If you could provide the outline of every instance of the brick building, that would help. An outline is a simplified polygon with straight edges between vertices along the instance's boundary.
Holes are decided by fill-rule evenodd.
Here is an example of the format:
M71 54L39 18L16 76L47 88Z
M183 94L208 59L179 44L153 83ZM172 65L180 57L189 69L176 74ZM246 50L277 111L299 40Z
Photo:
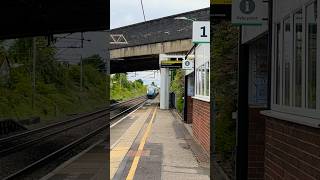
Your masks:
M202 44L196 44L187 55L187 59L194 59L194 71L190 70L186 71L186 96L186 101L185 118L187 123L192 123L192 128L194 137L203 148L209 156L210 152L210 43L204 43Z
M268 23L258 27L242 27L241 51L240 66L240 72L248 72L239 75L240 83L248 89L248 94L242 91L243 96L242 103L245 107L239 115L239 123L244 123L246 127L247 144L245 160L247 165L247 179L320 179L320 55L320 39L318 35L320 24L318 16L320 5L316 0L302 0L298 1L286 0L273 0L272 19L272 55L268 51Z

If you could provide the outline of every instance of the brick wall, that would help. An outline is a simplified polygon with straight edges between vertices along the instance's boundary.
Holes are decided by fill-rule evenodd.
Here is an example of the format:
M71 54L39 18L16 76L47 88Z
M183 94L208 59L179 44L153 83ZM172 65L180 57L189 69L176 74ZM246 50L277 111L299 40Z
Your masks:
M187 118L186 123L190 124L191 122L192 124L193 115L192 117L193 113L193 100L191 96L187 96Z
M313 128L271 118L266 118L266 137L265 160L265 179L299 179L307 180L312 179L316 180L320 179L320 129Z
M210 149L210 103L208 102L203 101L195 99L193 99L193 123L192 127L193 129L193 133L196 139L200 144L206 151L209 155Z
M264 158L265 138L265 118L260 113L260 111L265 109L257 108L249 108L249 118L248 139L248 179L257 180L263 180L264 178Z

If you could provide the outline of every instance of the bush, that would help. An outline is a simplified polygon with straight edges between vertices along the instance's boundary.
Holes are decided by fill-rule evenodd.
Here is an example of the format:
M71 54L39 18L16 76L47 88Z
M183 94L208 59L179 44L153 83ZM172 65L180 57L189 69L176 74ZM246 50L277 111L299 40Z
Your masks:
M236 141L236 121L232 119L232 112L236 111L237 91L237 69L237 61L235 53L237 49L238 39L238 32L236 28L232 26L229 22L223 22L215 26L212 38L212 47L213 51L211 53L212 68L211 77L212 81L211 88L217 109L216 114L216 127L215 131L216 133L216 145L215 143L217 154L224 159L222 160L227 160L232 158L232 154L235 149Z
M175 93L177 101L176 103L176 107L179 112L182 113L183 109L184 99L183 101L184 93L184 75L182 70L181 69L177 69L174 74L174 79L171 83L170 87L171 91Z

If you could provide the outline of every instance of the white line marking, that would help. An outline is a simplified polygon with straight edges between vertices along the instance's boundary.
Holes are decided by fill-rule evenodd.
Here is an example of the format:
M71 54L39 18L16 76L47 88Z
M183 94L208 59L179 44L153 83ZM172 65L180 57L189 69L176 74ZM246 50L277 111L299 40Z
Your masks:
M122 136L110 147L110 150L112 150L119 142Z
M112 128L121 122L126 118L135 112L139 109L144 105L144 103L135 110L130 113L124 117L122 118L118 121L110 126L110 128Z
M144 103L135 110L128 114L128 115L124 117L114 124L109 127L112 128L113 127L122 121L127 117L135 112L142 107L145 103ZM110 145L110 150L111 150L118 144L120 140L123 135L111 146Z

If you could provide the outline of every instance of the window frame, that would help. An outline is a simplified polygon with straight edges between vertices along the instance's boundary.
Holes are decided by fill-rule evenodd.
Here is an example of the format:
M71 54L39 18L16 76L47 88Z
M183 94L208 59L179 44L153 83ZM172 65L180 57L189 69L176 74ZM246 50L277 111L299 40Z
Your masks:
M297 101L296 96L296 69L297 71L296 64L296 60L297 62L296 55L296 50L297 44L296 27L295 16L300 10L301 12L302 19L301 22L302 25L301 38L302 36L301 41L302 46L301 49L301 73L301 100L300 98L301 103L301 107L304 107L305 102L305 88L303 88L303 86L305 83L305 58L306 58L305 54L305 50L304 46L305 42L305 35L304 37L305 30L305 26L303 26L305 23L304 12L303 8L301 8L294 12L293 13L293 48L294 52L293 57L293 65L292 69L293 71L292 75L293 81L292 80L293 86L292 90L293 90L292 100L293 104L292 105L293 107L297 107L296 104Z
M272 74L271 81L272 79L271 96L272 94L271 103L271 110L279 112L284 113L295 115L302 117L306 117L319 120L320 122L320 55L320 37L319 39L320 20L319 15L320 3L315 0L312 0L307 3L293 11L289 14L278 21L273 23L273 31L272 35L273 39L272 58ZM316 108L314 109L308 108L307 99L307 74L307 47L307 36L308 34L306 25L307 21L307 7L314 3L315 3L317 10L317 19L316 21L317 25L316 56L316 65L317 63L316 72ZM302 72L302 92L301 107L296 107L295 104L295 85L296 67L295 69L296 58L295 54L296 44L296 26L294 17L298 11L302 10L302 60L301 64ZM284 95L283 97L284 90L283 85L284 87L283 76L284 71L283 62L284 64L283 50L284 28L285 30L284 24L285 20L290 17L291 28L292 46L290 49L290 55L292 59L290 67L290 105L288 106L284 105ZM278 64L277 64L277 57L280 62L280 70L279 74L280 84L280 92L277 92L277 77L276 74ZM280 24L280 36L278 40L277 38L277 25ZM279 97L280 101L277 105L277 93ZM279 45L276 44L279 39Z
M210 48L210 44L206 43L202 43L204 44L199 44L195 49L195 90L196 88L195 95L192 97L195 99L201 100L203 101L210 102ZM206 69L206 65L208 62L208 68L209 72L208 76L206 76L207 71ZM208 94L207 96L206 94L206 89L209 89ZM207 86L207 77L209 78L209 83ZM209 47L202 47L200 46L205 45L209 46ZM205 50L209 49L209 51L208 52ZM201 53L200 57L198 54L200 54ZM200 60L200 64L199 62Z

